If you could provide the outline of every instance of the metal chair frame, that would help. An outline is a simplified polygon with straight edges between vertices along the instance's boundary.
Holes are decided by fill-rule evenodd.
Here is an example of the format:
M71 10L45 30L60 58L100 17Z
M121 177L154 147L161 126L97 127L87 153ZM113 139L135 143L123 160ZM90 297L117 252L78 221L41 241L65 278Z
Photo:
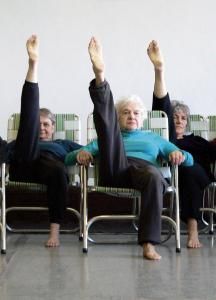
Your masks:
M140 192L134 189L105 187L101 187L96 184L91 186L88 181L91 177L97 180L97 175L95 178L95 172L96 168L93 166L88 167L82 166L80 167L81 195L81 207L80 212L81 216L80 239L83 240L83 252L88 253L88 241L95 242L95 241L89 234L90 227L96 222L103 220L109 221L116 220L120 221L125 220L131 220L136 228L135 222L137 221L140 209ZM95 192L103 192L120 197L127 197L133 199L133 209L132 214L126 214L122 215L118 214L112 215L98 215L88 220L88 193ZM170 207L172 211L168 216L164 215L163 214L162 219L168 221L172 225L171 230L164 242L170 238L174 229L176 240L176 252L181 252L180 243L180 229L179 206L178 181L178 167L172 167L172 182L168 190L172 196ZM143 126L144 129L149 130L153 130L168 139L168 122L166 114L164 112L152 111L148 113L148 117ZM88 129L87 130L88 142L97 137L93 122L92 114L90 114L88 118L87 125ZM175 212L172 210L175 206ZM162 121L163 126L160 125ZM175 215L173 218L173 212Z
M1 183L0 188L0 223L1 241L1 252L2 254L6 254L6 215L5 211L6 207L5 200L5 163L4 163L0 165L0 179Z
M216 224L214 224L214 219L213 217L215 213L216 215L216 200L215 202L216 194L216 182L212 182L205 188L203 196L203 207L199 208L202 213L202 221L204 225L206 225L207 226L200 231L203 232L209 232L209 234L213 234L214 232L214 228ZM196 135L200 136L206 139L206 140L210 140L214 137L216 137L216 116L209 116L205 118L201 115L197 114L194 114L190 115L190 132L192 132ZM212 166L212 171L214 175L216 175L215 170L216 172L215 163L213 163ZM205 215L208 211L209 215L209 221L206 220ZM206 207L206 201L207 202L207 206L209 207Z
M56 114L56 130L54 134L54 139L62 139L66 138L74 141L75 142L80 143L81 137L81 126L79 117L75 114ZM42 184L33 183L13 182L8 179L3 183L5 184L4 193L4 200L5 198L5 193L7 189L20 188L26 191L35 192L46 192L46 186ZM19 123L20 114L16 113L9 118L8 123L8 133L7 140L10 141L16 139ZM45 206L30 207L26 206L14 206L6 209L5 212L6 216L12 211L46 211L49 209ZM29 233L29 232L33 233L38 232L36 233L48 232L50 229L17 229L12 227L6 223L5 225L8 231L16 233L22 232ZM79 184L78 180L79 174L79 168L75 165L70 171L70 185L75 185ZM78 223L80 223L80 213L76 210L71 207L67 207L67 211L75 215L78 220ZM71 233L79 231L79 224L78 227L71 229L61 229L61 232Z

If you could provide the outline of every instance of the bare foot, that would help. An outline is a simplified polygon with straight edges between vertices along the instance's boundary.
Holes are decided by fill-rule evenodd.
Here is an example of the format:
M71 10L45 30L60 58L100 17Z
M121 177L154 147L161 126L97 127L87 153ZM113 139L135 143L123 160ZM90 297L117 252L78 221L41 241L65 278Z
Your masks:
M34 62L36 62L38 60L39 54L39 40L37 36L35 35L33 35L27 40L26 45L27 50L29 57L29 59Z
M147 52L149 57L155 68L156 69L161 71L163 69L164 61L163 56L158 45L157 41L153 40L154 41L151 41L147 49Z
M195 219L189 219L188 222L188 232L187 247L190 248L194 249L202 247L202 244L200 243L198 235L197 222Z
M94 37L92 37L89 44L88 49L88 50L92 64L94 73L95 73L96 79L99 77L100 81L103 81L104 79L104 71L105 67L104 64L102 51L102 47L99 41Z
M56 223L51 223L50 228L50 234L48 239L45 245L47 247L58 247L60 245L59 236L59 231L60 225Z
M160 260L161 258L161 257L156 251L154 246L150 243L144 243L143 246L143 257L150 260Z

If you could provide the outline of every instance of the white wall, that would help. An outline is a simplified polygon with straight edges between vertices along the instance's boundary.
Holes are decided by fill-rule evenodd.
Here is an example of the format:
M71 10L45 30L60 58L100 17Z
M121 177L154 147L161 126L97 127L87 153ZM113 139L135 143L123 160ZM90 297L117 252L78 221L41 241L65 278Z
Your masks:
M152 38L159 41L166 60L166 72L167 86L172 98L184 100L190 107L192 113L216 114L215 100L216 50L215 30L216 26L216 0L98 0L0 0L0 135L6 138L7 119L11 113L19 111L21 88L25 77L27 65L27 59L25 47L25 41L33 32L40 36L40 60L39 77L41 106L47 106L55 112L75 112L81 116L84 129L87 115L93 108L88 93L88 84L93 75L87 52L87 47L89 40L92 35L99 37L103 45L106 64L106 76L111 85L115 98L133 93L140 95L150 110L151 106L153 83L153 70L146 54L147 45ZM83 143L85 143L85 133L83 133Z

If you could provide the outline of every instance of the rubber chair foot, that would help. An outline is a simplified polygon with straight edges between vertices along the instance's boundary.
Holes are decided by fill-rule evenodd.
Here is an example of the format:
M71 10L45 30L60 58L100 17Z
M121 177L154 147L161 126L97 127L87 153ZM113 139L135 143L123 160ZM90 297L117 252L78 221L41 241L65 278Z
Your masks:
M209 233L210 235L214 235L214 231L210 230Z
M87 248L83 248L83 253L88 253L88 249Z
M176 253L181 253L181 248L176 248Z
M6 250L3 250L2 248L1 253L2 254L6 254Z

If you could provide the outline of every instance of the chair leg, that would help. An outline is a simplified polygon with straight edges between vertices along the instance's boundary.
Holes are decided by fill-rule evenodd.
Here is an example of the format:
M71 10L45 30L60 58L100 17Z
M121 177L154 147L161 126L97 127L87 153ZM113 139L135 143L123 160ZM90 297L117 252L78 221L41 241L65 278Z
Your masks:
M176 209L176 253L180 253L181 252L180 237L180 215L179 198L179 194L178 177L178 168L176 165L174 168L174 181L175 191Z
M2 254L6 254L6 216L5 218L6 212L6 208L5 191L5 164L2 164L2 168L1 173L2 177L1 181L2 179L1 185L2 183L1 194L1 214L1 252Z
M87 201L87 195L88 197L87 190L87 169L84 165L80 167L81 171L81 185L82 183L81 190L81 195L82 209L81 213L82 225L82 232L80 236L82 236L83 240L83 253L87 253L88 251L88 227L87 229L88 224L88 220Z

